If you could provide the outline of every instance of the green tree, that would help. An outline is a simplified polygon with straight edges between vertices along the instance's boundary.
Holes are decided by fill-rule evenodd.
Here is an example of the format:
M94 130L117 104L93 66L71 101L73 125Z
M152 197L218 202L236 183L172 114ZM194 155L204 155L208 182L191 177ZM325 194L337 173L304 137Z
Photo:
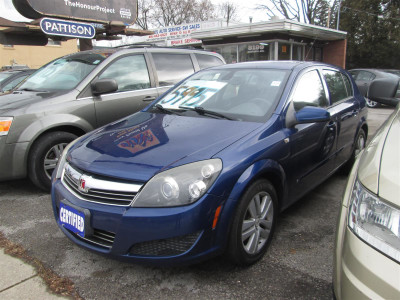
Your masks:
M400 1L386 0L346 0L342 2L340 20L340 30L347 31L347 62L346 64L348 69L359 67L380 68L389 68L400 69Z

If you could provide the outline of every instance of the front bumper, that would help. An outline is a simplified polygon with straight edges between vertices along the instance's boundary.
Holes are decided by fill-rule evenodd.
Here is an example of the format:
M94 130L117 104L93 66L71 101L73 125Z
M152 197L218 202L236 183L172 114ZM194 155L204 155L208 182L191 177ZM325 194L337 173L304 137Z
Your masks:
M400 299L400 264L382 254L358 238L347 226L347 207L343 206L339 220L339 224L346 224L342 228L338 227L342 234L338 234L337 246L334 264L335 267L333 280L336 299Z
M26 156L28 149L29 142L8 144L6 141L7 136L0 136L0 181L22 178L26 177L27 173L26 164Z
M119 259L158 265L185 264L194 263L222 252L225 241L217 240L217 228L212 228L216 209L222 204L222 198L211 195L206 195L191 205L166 208L137 208L111 205L89 202L79 198L64 187L60 180L56 180L53 184L52 191L52 200L55 217L58 225L67 237L80 246L92 251ZM74 206L90 212L90 231L94 233L84 238L73 233L61 225L59 214L60 202L65 199ZM101 236L106 236L106 240L102 240Z

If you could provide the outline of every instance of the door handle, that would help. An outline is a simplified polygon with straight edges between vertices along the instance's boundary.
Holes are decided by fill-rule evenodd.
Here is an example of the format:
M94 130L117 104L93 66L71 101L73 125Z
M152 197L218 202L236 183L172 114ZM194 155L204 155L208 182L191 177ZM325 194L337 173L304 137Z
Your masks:
M146 97L141 101L143 101L148 102L153 101L157 98L153 96L148 96Z

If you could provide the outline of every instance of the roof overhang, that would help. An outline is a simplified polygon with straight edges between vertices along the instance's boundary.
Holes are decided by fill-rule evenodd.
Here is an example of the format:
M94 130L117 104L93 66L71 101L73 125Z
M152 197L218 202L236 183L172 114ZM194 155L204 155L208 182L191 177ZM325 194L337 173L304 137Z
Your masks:
M302 23L284 19L286 20L278 20L263 22L244 24L236 25L223 28L213 29L199 30L191 34L192 38L199 39L204 41L234 37L255 37L271 33L281 33L293 36L303 37L320 40L327 41L341 40L346 39L347 32L341 31L319 26Z

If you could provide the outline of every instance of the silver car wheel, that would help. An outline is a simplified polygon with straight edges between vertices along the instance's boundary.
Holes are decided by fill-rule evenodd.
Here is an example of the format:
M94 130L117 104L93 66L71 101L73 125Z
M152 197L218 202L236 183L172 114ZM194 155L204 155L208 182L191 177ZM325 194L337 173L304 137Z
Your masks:
M361 151L365 148L365 136L362 134L361 133L358 137L357 142L356 140L355 151L355 156L358 156Z
M248 206L242 224L242 242L244 250L249 254L256 254L261 250L267 241L270 234L273 222L274 212L273 203L270 195L266 192L259 192L253 197Z
M371 108L373 108L377 107L378 103L367 98L365 98L366 102L367 102L367 106Z
M61 143L53 146L46 154L44 160L44 168L46 176L50 179L51 179L52 174L57 165L59 159L64 149L68 144L69 143Z

